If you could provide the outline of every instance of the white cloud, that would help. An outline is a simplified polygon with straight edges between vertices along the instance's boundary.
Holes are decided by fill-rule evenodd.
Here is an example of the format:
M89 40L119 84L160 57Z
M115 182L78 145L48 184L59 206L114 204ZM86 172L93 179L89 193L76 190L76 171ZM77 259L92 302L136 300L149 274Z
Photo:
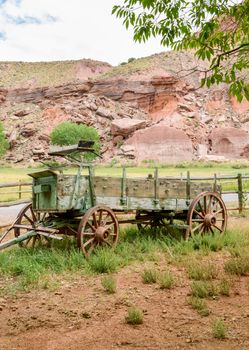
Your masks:
M56 0L22 0L17 7L16 0L8 0L0 9L0 32L6 33L6 40L0 40L0 60L4 61L8 60L23 61L40 61L74 59L89 58L108 62L115 65L127 60L130 57L140 57L163 51L165 49L159 45L159 40L154 40L144 44L134 43L132 39L132 32L127 32L123 26L122 21L117 19L111 15L111 10L114 3L118 3L122 0L72 0L68 1ZM9 21L7 16L14 18L36 18L41 24L36 23L18 24Z

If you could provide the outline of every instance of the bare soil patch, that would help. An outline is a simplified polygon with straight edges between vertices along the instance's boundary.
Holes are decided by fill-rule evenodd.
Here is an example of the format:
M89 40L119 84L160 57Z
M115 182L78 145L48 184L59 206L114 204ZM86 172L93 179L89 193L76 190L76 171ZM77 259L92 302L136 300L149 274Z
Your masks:
M60 278L60 286L56 291L48 290L34 290L27 292L19 292L15 295L7 295L0 297L0 350L16 349L21 350L104 349L206 349L249 349L249 276L239 277L233 277L230 296L215 296L205 300L211 315L202 318L189 304L190 292L190 282L185 267L177 263L171 264L162 256L160 260L143 263L137 263L122 269L113 275L117 282L117 293L108 295L101 284L102 275L90 276L68 276ZM143 284L142 275L144 268L154 268L160 271L170 270L176 279L176 285L171 289L160 289L159 284ZM143 324L135 326L126 324L125 319L128 308L133 305L143 310L144 316ZM222 340L216 339L212 334L212 323L217 319L222 319L227 327L226 338ZM227 257L225 253L214 253L202 259L211 261L221 270ZM245 225L247 219L233 219L231 225ZM0 287L4 281L0 276Z

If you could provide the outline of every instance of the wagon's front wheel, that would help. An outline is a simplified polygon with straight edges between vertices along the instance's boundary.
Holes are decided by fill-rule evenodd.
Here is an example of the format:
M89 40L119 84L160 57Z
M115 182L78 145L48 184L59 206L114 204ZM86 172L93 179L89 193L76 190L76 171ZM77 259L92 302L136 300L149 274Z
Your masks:
M119 227L117 219L115 214L109 207L103 206L95 206L87 211L81 220L78 230L77 239L78 243L78 247L82 250L87 258L97 246L108 246L113 247L117 244L119 233Z
M189 208L187 218L187 224L189 225L189 229L187 230L186 239L189 236L193 236L198 233L205 234L214 234L215 232L222 233L225 231L227 224L227 211L223 200L217 193L213 192L203 192L198 195L192 202Z
M13 227L14 227L14 233L15 237L17 237L21 236L29 231L31 231L37 227L38 226L44 226L44 223L49 213L45 213L35 212L34 211L31 203L26 205L22 209L19 213L15 223ZM37 235L31 237L24 241L19 243L19 246L22 247L26 248L30 247L34 248L40 245L44 239L47 243L49 241L47 237L43 237L37 233Z

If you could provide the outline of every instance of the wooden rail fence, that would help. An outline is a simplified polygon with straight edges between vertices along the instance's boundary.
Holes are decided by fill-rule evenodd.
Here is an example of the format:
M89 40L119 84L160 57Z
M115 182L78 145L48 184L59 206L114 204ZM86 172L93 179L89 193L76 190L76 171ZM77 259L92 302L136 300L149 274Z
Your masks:
M214 191L219 183L225 188L229 185L235 189L231 190L222 189L222 196L225 197L229 195L233 196L235 195L236 199L233 204L233 206L228 208L230 210L238 210L240 214L245 210L249 209L246 205L247 203L247 196L249 193L249 174L225 175L219 175L215 174L212 176L200 176L202 177L191 176L188 171L186 176L181 175L180 177L163 177L171 180L194 181L209 181L213 183ZM0 183L0 207L5 207L30 201L32 192L32 182L22 181L7 183ZM5 196L10 196L16 195L15 201L9 199ZM2 189L7 190L2 192Z
M32 192L32 182L22 181L17 181L19 182L4 183L0 183L0 207L7 207L12 205L24 203L30 201ZM6 196L10 196L9 195L14 196L12 195L16 196L14 201L7 199L6 201ZM2 189L7 189L6 191L2 191ZM24 194L26 198L24 200ZM26 195L29 194L28 196Z

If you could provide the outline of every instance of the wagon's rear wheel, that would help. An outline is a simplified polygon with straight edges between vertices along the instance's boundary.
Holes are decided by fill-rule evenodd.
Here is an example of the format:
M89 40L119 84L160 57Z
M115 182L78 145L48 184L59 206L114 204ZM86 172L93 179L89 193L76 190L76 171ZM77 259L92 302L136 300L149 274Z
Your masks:
M77 238L79 249L80 247L87 258L97 246L108 246L113 247L117 244L119 233L119 225L115 213L109 208L105 206L95 206L87 211L81 220L78 230Z
M167 224L167 220L159 215L154 213L152 213L142 212L138 210L136 213L136 215L135 219L138 220L137 225L138 230L142 232L148 230L159 230L165 228Z
M189 225L189 229L185 237L192 236L199 233L204 234L214 234L215 232L222 233L225 231L227 224L227 211L224 202L218 194L214 192L203 192L196 197L192 202L189 208L187 218L187 224Z
M14 226L14 233L15 237L18 237L26 233L39 225L39 226L43 226L43 222L44 222L48 215L47 213L35 213L32 207L32 204L27 204L19 213L17 219ZM31 237L24 241L18 244L22 247L31 247L33 248L41 244L42 240L44 240L48 243L48 239L41 236L41 235L37 234L37 235ZM15 225L22 225L25 227L15 227Z

